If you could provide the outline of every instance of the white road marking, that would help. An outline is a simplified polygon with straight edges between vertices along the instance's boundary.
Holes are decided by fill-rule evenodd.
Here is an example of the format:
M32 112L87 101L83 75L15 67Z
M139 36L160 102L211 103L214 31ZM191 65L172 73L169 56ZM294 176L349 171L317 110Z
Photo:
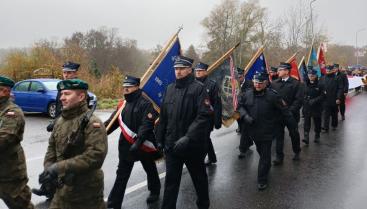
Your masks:
M40 157L28 158L26 161L27 163L32 161L37 160L44 159L44 156L38 156Z

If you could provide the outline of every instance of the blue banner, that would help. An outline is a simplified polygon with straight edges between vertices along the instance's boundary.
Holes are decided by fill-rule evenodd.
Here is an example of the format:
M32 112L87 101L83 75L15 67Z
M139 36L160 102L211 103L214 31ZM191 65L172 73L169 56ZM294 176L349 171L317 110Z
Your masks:
M170 49L166 55L159 64L146 83L142 88L142 89L153 101L156 105L160 107L163 95L168 85L174 82L175 80L174 61L176 56L180 55L181 51L180 43L178 37L175 42Z
M307 67L304 59L302 59L302 61L299 67L299 74L301 77L301 81L305 83L309 80L308 79Z
M321 72L319 64L317 58L317 53L314 47L312 46L311 50L310 57L307 64L309 65L307 66L313 66L313 70L314 68L317 72L318 77L321 77Z
M255 73L258 72L265 72L266 70L266 62L265 57L263 53L261 53L256 59L255 61L249 69L246 74L246 79L251 80L252 80Z

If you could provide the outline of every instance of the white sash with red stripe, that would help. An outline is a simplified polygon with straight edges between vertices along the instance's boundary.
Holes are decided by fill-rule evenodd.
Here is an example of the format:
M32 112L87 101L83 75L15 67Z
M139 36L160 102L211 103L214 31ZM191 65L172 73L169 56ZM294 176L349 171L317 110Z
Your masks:
M137 135L136 133L129 129L129 127L123 122L122 117L122 111L124 108L126 104L126 101L124 100L121 107L122 108L118 117L119 126L120 126L122 133L125 139L131 144L135 143ZM146 152L156 152L157 150L152 142L145 140L141 146L140 145L140 149Z

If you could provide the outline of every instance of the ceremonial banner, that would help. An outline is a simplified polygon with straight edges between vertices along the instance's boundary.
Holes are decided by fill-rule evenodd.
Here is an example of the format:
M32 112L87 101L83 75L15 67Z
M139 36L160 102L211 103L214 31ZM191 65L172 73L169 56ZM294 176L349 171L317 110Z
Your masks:
M297 53L296 53L285 62L292 64L291 65L292 67L290 71L290 76L298 80L300 80L300 76L297 63L296 58Z
M156 106L160 107L162 99L164 92L168 85L175 81L175 77L174 62L176 57L181 54L181 49L179 39L176 35L176 37L164 53L164 55L158 63L151 70L146 71L151 73L146 76L142 82L142 89L151 100L154 104Z
M302 82L304 83L308 81L308 77L307 68L305 61L305 57L303 56L299 65L298 68L301 81Z
M232 56L230 56L222 62L223 63L216 68L211 71L209 78L215 81L219 87L219 92L221 97L222 107L222 120L223 124L227 127L233 123L233 116L237 108L238 101L237 98L240 91L237 76L235 72L235 66L234 61Z
M314 68L317 72L318 77L321 77L321 73L320 68L317 57L317 53L313 46L313 44L311 47L309 56L307 64L309 66L313 66L313 70Z
M323 44L321 42L321 44L318 50L318 57L317 55L319 65L320 67L321 74L324 75L326 74L326 61L324 53L325 52Z
M267 72L267 66L264 54L264 47L259 47L261 48L257 51L248 64L244 69L244 71L246 79L251 80L252 80L255 73L258 72Z

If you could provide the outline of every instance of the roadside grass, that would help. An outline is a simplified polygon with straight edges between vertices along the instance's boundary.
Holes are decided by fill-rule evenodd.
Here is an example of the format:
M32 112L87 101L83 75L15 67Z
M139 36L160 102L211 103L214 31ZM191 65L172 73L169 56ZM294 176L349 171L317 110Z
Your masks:
M115 109L117 107L119 99L111 99L107 98L109 99L102 99L98 101L98 105L97 108L101 110L108 109Z

